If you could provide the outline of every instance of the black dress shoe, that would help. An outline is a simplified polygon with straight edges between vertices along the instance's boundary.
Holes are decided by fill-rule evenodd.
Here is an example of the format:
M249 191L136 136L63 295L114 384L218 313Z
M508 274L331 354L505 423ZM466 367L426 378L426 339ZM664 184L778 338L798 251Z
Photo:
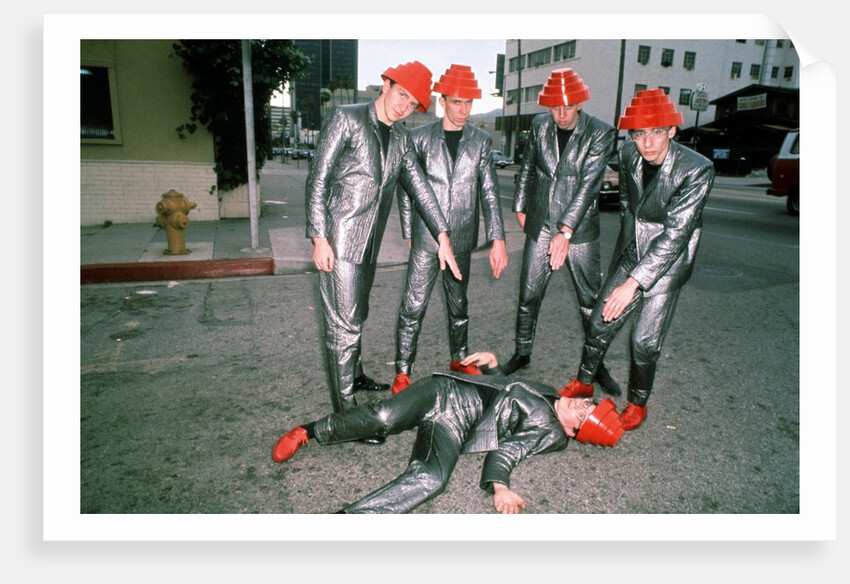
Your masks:
M385 391L390 389L390 385L386 383L379 383L364 374L356 378L354 381L353 392L362 391Z
M385 443L385 438L381 436L372 436L367 438L363 438L358 440L359 442L372 445L380 445Z
M593 380L607 393L613 396L619 396L623 393L618 383L613 378L603 363L600 363Z
M507 363L502 366L502 372L506 375L512 374L518 370L527 368L530 363L530 355L523 355L521 356L515 353Z

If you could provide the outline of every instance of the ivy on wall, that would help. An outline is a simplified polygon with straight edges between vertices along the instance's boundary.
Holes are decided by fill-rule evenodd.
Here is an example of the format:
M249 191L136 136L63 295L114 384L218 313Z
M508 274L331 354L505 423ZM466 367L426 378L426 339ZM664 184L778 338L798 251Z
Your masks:
M185 70L194 78L192 86L192 105L189 121L175 129L181 138L193 133L201 126L205 127L213 134L218 188L224 191L232 190L248 182L248 174L245 137L245 115L242 70L242 49L240 40L181 40L173 45L175 55L183 60ZM261 170L264 161L270 156L272 147L270 101L274 91L282 92L285 83L300 78L310 61L290 40L250 40L257 173Z

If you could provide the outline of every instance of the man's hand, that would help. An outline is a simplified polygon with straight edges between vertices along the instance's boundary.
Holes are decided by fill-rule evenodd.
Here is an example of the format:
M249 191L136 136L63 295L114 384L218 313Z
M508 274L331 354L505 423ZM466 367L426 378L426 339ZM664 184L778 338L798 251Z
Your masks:
M313 238L314 247L313 254L313 259L314 263L318 269L326 272L330 272L333 270L334 262L334 252L327 239L328 238L320 238Z
M494 277L498 279L508 263L505 241L501 239L494 239L489 256L491 268L492 268Z
M438 238L439 247L438 251L438 255L441 270L444 270L448 266L453 275L458 281L462 280L462 276L451 249L450 244L449 237L447 232L441 232Z
M494 368L498 365L498 361L495 355L489 352L476 352L461 361L461 365L468 366L466 365L474 364L478 366L483 366L485 365L490 368Z
M614 289L610 295L604 300L605 304L602 312L603 322L609 322L619 317L632 300L639 287L639 283L630 276L623 284Z
M493 499L496 510L503 514L519 514L520 508L525 510L526 506L521 497L506 486L499 483L493 483L494 489L494 495Z
M524 226L526 218L526 213L518 212L517 211L516 216L519 225L521 229L524 229Z
M564 264L568 255L570 242L558 232L550 241L548 249L548 254L550 257L549 263L553 270L559 270Z

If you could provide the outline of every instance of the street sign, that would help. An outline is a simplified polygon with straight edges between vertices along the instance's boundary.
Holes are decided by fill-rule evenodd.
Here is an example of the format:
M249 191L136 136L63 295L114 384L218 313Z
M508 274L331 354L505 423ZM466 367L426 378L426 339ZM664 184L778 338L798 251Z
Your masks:
M709 103L708 93L705 91L698 88L692 95L691 105L691 109L697 111L707 111Z

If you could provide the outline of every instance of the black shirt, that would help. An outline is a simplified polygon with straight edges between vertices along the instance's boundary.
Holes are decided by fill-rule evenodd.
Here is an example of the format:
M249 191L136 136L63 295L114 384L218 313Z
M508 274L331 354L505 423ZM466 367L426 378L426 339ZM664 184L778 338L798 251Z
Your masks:
M462 134L462 130L447 130L443 129L444 136L450 155L453 161L456 159L457 150L460 139Z
M557 137L558 141L559 153L562 154L568 141L570 137L573 133L574 129L567 130L559 128L557 130Z
M383 154L386 158L388 148L391 126L384 123L379 120L378 123L381 134Z
M660 165L655 165L648 162L644 159L642 160L643 172L643 177L642 184L644 191L648 185L657 174L660 167Z

